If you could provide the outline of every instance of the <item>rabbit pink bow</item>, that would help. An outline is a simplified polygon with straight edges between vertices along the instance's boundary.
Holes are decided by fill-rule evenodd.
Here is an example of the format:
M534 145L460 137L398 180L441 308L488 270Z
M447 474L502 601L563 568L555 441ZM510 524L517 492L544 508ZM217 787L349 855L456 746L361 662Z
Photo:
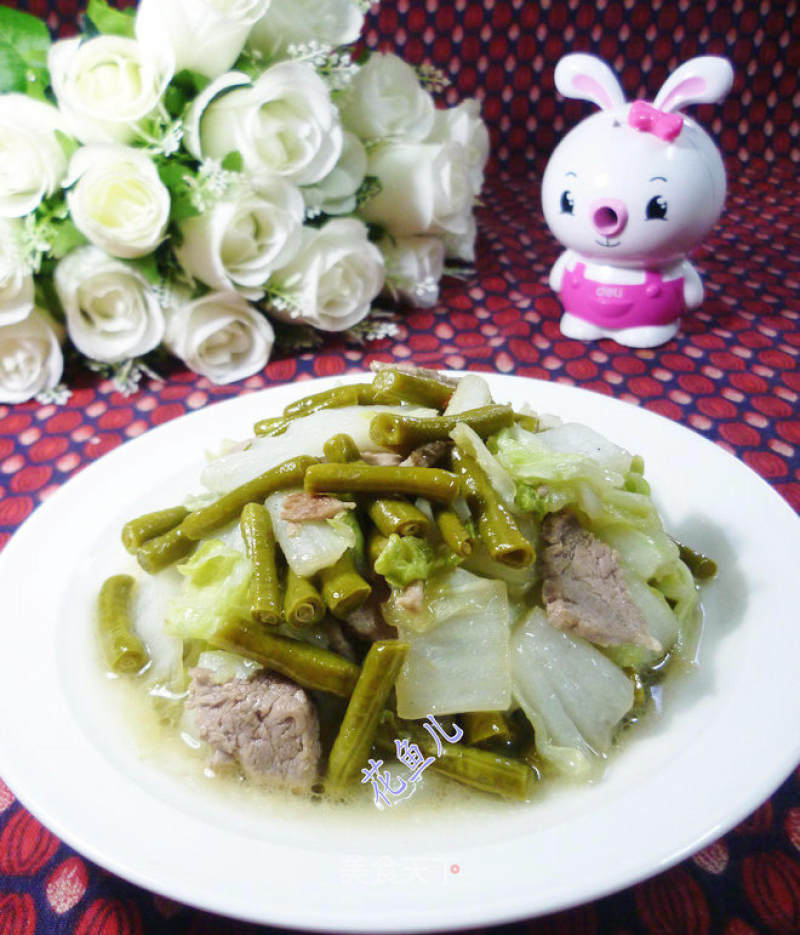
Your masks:
M631 106L628 116L628 124L637 130L650 133L667 142L671 142L677 138L681 131L683 124L683 118L678 114L670 113L660 110L643 100L637 100Z

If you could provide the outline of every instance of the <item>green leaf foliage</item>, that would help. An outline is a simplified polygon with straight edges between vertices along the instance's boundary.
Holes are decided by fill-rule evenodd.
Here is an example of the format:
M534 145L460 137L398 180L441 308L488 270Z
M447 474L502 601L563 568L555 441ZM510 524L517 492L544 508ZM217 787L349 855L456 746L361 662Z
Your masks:
M36 16L5 6L0 6L0 34L4 44L10 46L25 63L35 69L47 69L47 61L51 40L46 24Z
M227 171L240 173L244 168L243 158L240 152L237 150L229 153L225 156L221 163L222 168Z
M127 261L132 266L136 268L145 278L150 284L155 285L159 283L162 277L160 273L157 254L155 252L145 256Z
M177 223L200 214L192 199L193 190L186 178L191 178L193 174L192 169L174 159L162 159L155 162L162 182L170 192L171 204L170 220Z
M134 39L135 34L134 27L134 12L133 8L123 11L113 8L104 0L89 0L84 18L84 28L88 19L99 33L112 34Z
M86 238L77 228L69 218L52 222L52 228L53 234L50 252L54 258L60 259L75 248L84 245L88 242Z
M76 139L57 129L54 131L57 139L68 161L80 147L80 143Z
M188 69L183 69L174 76L172 80L171 85L182 89L189 98L193 98L207 87L211 80L199 72Z
M25 93L27 88L27 66L25 62L13 46L3 41L0 45L0 93L14 92Z

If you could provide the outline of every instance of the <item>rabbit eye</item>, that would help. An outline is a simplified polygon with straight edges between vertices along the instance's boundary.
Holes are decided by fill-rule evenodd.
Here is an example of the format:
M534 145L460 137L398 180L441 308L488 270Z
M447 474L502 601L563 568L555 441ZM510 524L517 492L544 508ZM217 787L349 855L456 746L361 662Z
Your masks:
M646 219L655 219L666 220L667 216L667 204L666 199L662 196L654 196L648 203L646 209Z
M562 193L560 203L561 213L569 214L573 214L574 210L574 199L572 193L568 190L566 190Z

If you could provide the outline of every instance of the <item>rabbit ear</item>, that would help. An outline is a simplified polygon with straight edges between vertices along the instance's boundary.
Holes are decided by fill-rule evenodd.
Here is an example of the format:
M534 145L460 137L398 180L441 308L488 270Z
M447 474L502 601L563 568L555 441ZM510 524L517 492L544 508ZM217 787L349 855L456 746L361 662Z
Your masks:
M690 60L682 65L669 77L660 90L654 101L654 105L657 109L669 112L673 112L695 103L710 103L719 101L727 95L733 84L733 70L729 60L715 56L702 56Z
M609 67L599 58L583 53L575 53L563 57L558 63L555 70L555 82L557 90L565 97L592 101L603 110L610 110L625 104L625 96L616 76Z

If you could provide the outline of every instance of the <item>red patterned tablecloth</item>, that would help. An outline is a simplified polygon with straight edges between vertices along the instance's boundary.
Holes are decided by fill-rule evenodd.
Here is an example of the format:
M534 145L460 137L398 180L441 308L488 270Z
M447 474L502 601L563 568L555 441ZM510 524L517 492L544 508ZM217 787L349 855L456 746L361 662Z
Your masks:
M770 483L796 509L800 508L800 421L798 415L800 332L800 205L798 129L800 34L795 0L721 3L599 0L594 6L580 2L503 0L395 0L371 15L367 45L397 49L413 62L428 59L451 71L456 83L449 96L477 95L492 126L494 156L481 210L477 271L465 281L447 279L437 308L395 315L396 335L363 346L349 345L334 336L313 352L276 355L263 373L233 386L219 387L178 369L125 398L109 384L76 369L66 376L78 388L67 405L0 406L0 546L44 499L88 463L151 427L224 398L289 381L361 370L373 360L403 360L433 366L513 373L574 384L656 411L701 433L738 457ZM687 316L678 337L660 349L631 351L606 340L587 345L560 336L558 303L547 286L547 273L559 250L543 226L538 200L542 157L584 110L555 99L551 69L564 50L595 50L621 70L628 95L652 93L677 61L705 52L728 54L738 70L735 91L723 108L700 109L702 120L716 132L727 158L731 191L723 221L694 258L708 289L703 309ZM690 860L622 893L543 919L504 925L495 932L577 935L694 935L800 933L800 769L750 818ZM23 808L0 779L0 935L55 933L86 935L266 932L270 929L227 921L150 894L103 871L59 841ZM62 0L49 22L68 31L78 4ZM43 16L48 4L30 0L26 7Z

